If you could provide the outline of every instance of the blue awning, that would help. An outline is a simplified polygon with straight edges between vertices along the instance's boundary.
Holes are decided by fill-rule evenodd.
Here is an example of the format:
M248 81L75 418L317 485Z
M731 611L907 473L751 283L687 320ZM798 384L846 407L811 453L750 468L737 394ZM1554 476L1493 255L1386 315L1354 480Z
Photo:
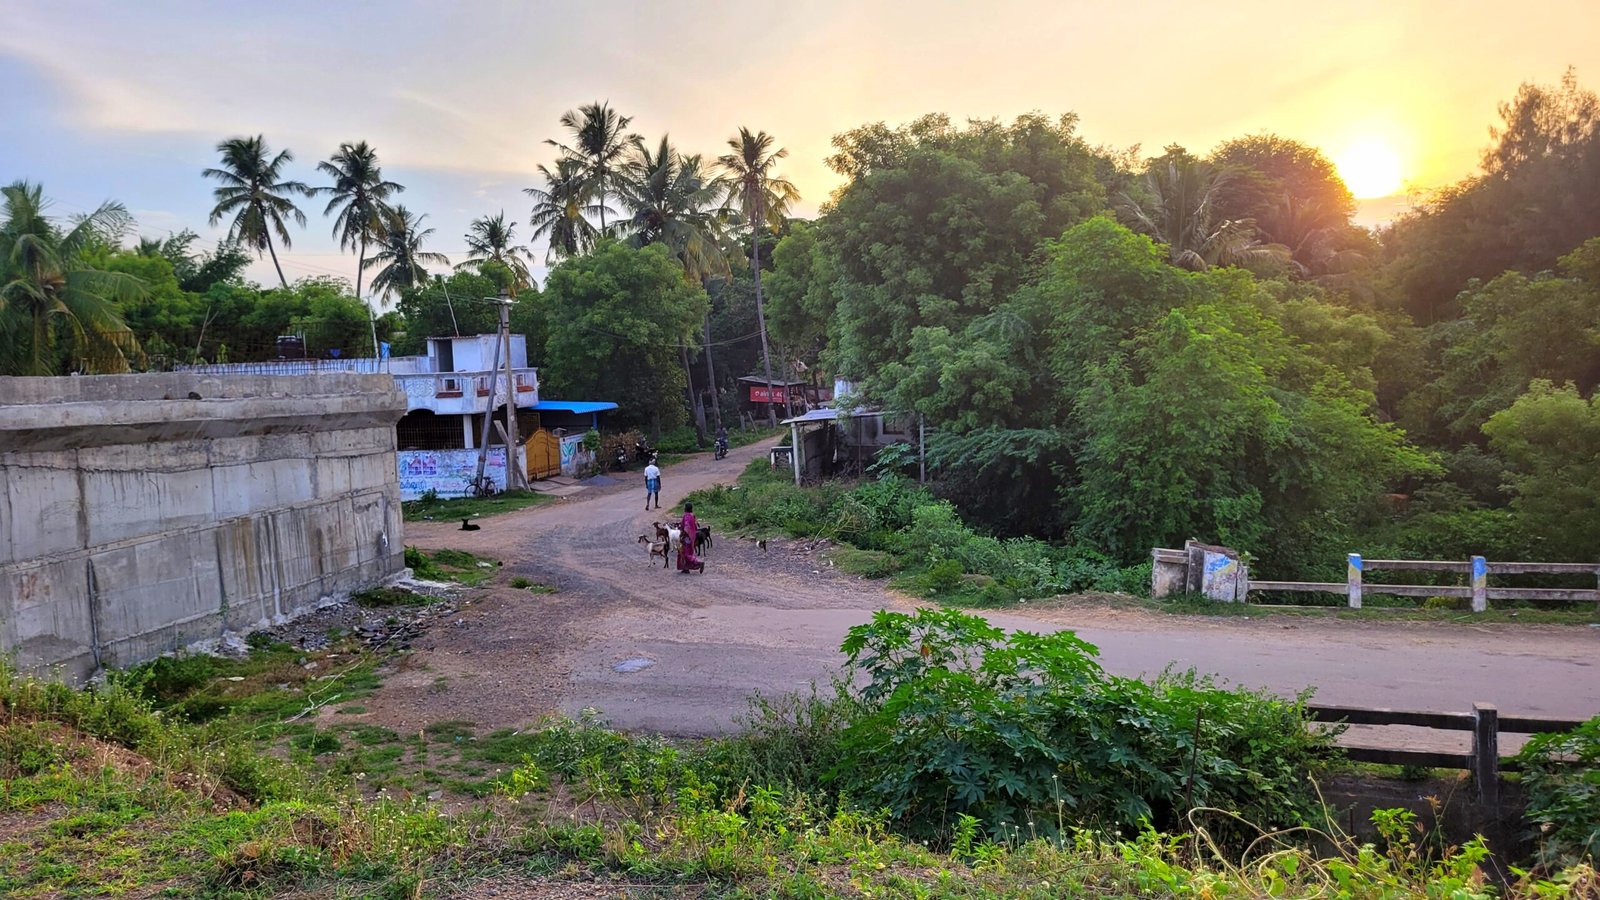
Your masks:
M533 409L542 412L563 412L577 414L589 414L617 409L619 405L615 402L597 401L574 401L541 399Z

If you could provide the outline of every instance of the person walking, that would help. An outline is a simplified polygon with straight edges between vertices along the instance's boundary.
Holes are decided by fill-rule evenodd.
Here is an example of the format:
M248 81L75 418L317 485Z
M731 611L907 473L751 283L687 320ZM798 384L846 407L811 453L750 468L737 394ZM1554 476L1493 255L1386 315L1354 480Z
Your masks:
M652 456L644 471L647 493L645 509L650 510L653 497L656 509L660 509L659 498L661 479L661 472L656 463L656 458Z
M695 553L695 547L698 534L698 524L693 512L693 503L686 503L684 515L681 521L681 545L678 552L678 570L683 575L696 570L703 574L705 567L704 563Z

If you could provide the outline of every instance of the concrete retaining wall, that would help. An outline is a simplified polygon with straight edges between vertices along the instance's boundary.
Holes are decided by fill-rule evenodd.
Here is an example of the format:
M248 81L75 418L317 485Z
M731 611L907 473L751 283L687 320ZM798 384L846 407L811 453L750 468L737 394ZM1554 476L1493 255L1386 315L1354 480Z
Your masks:
M102 668L127 666L171 650L290 618L329 597L377 582L403 568L402 526L395 454L395 423L406 410L405 397L388 375L248 376L153 374L64 378L0 378L0 648L26 670L59 667L66 678L78 680Z

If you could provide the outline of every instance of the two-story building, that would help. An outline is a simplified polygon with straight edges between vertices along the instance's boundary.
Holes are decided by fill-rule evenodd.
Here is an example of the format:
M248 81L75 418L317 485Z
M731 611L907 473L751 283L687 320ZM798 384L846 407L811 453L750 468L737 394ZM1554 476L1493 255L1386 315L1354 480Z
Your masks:
M442 497L465 495L476 475L480 448L488 447L484 473L502 490L507 482L505 441L494 421L485 423L486 412L503 424L508 396L515 413L518 435L523 441L519 466L533 479L576 470L583 430L598 426L599 413L616 408L613 402L542 400L537 369L528 364L525 336L510 335L510 376L504 359L496 359L497 334L428 338L424 355L370 359L283 359L260 362L185 367L203 373L304 374L311 377L323 372L389 373L407 396L408 411L397 424L396 434L402 498L412 500L430 491ZM553 419L548 430L544 418Z

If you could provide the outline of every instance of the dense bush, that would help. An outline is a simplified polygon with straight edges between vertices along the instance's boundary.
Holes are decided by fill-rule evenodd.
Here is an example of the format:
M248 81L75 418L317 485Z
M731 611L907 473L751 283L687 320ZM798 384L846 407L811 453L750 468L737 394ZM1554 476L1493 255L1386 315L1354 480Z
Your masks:
M954 505L905 478L891 474L853 485L831 482L816 487L796 488L784 474L760 460L751 463L734 487L718 486L690 495L701 518L732 531L746 530L797 537L824 537L844 544L835 563L851 573L879 577L900 571L904 587L949 601L977 605L995 605L1083 590L1144 594L1150 581L1149 563L1126 568L1096 549L1051 544L1032 538L999 538L975 532L962 519Z
M841 793L871 808L887 808L911 834L943 835L961 815L975 816L996 838L1055 834L1077 827L1187 829L1190 812L1209 807L1231 810L1256 827L1269 828L1312 823L1318 813L1308 773L1332 750L1331 737L1310 732L1300 703L1261 693L1222 689L1192 674L1163 676L1153 683L1106 674L1094 660L1098 650L1067 632L1044 635L1004 632L980 618L951 611L919 610L914 616L880 610L870 624L852 628L845 644L862 708L841 734L842 758L830 777ZM1203 823L1223 838L1245 835L1233 819Z
M1518 757L1523 768L1522 781L1527 793L1526 820L1533 825L1532 835L1538 846L1537 859L1547 865L1562 866L1585 862L1592 866L1600 861L1600 715L1571 732L1536 735L1525 744Z

